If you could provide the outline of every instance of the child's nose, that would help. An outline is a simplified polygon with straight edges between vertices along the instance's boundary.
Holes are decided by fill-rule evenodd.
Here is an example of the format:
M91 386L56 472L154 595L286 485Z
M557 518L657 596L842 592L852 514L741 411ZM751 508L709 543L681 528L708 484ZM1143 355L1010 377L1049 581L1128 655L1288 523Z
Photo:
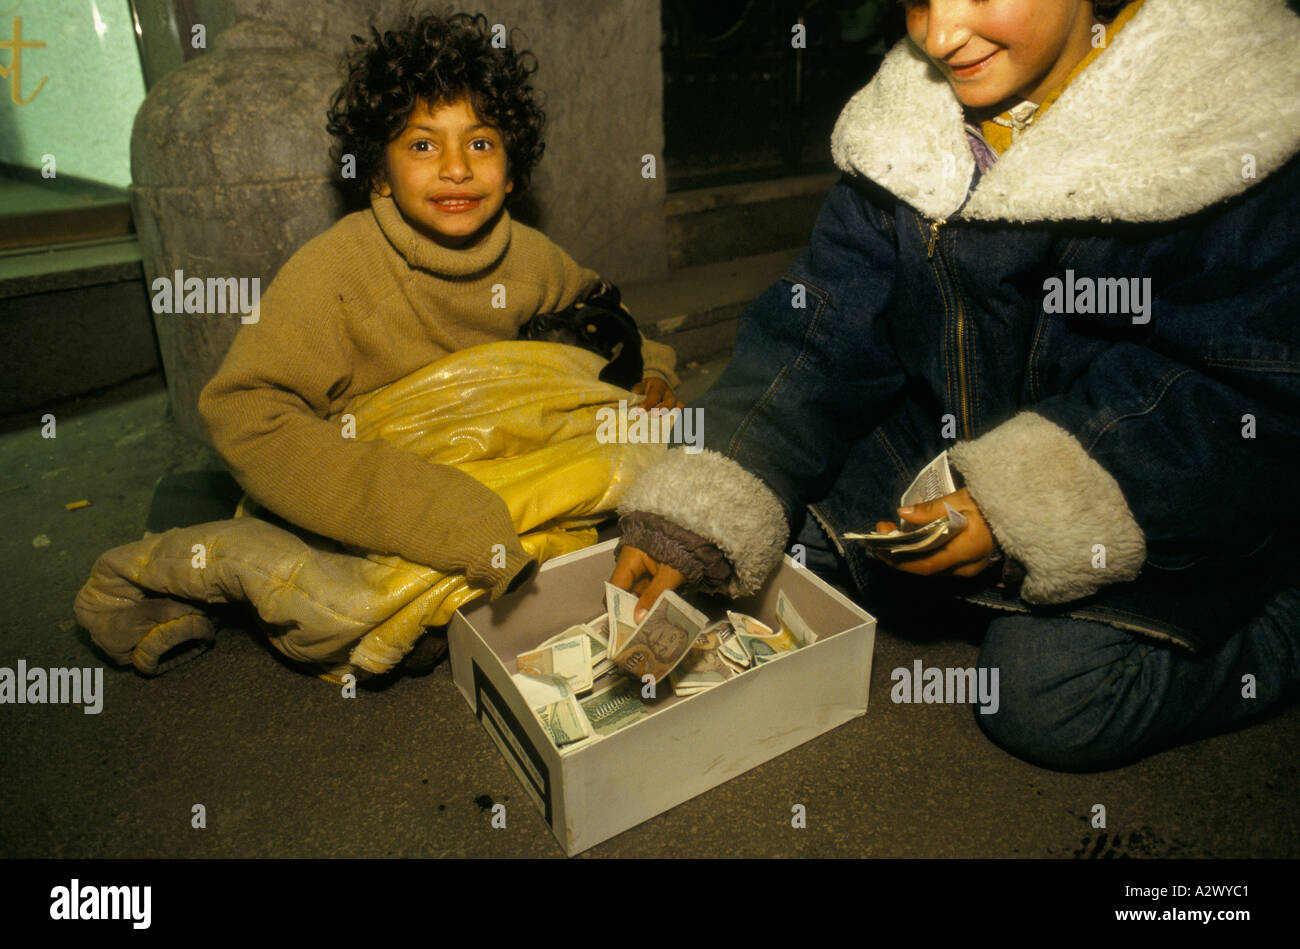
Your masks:
M440 170L442 177L454 181L460 181L467 180L471 175L470 166L467 155L460 149L450 149L444 153L444 159Z
M957 51L971 39L973 33L970 21L972 15L969 0L931 0L928 6L925 34L925 52L934 59L943 59Z

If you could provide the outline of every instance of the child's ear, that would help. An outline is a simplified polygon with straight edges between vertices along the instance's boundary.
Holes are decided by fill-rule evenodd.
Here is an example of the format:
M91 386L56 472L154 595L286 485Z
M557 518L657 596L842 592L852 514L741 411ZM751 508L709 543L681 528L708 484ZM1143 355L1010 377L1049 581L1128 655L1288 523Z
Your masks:
M505 190L507 194L512 193L514 186L513 178L512 177L507 180L507 182Z
M392 193L391 187L387 181L385 176L379 175L372 181L372 190L381 197L389 197Z

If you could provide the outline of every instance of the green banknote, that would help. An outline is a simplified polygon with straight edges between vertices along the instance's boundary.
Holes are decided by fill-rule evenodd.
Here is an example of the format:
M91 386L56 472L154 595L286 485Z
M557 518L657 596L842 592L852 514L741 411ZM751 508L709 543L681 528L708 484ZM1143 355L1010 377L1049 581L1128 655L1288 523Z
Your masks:
M572 696L534 710L557 748L589 737L592 733L591 728L578 705Z
M607 736L645 717L649 714L639 695L639 682L619 676L611 685L583 700L580 704L596 734Z

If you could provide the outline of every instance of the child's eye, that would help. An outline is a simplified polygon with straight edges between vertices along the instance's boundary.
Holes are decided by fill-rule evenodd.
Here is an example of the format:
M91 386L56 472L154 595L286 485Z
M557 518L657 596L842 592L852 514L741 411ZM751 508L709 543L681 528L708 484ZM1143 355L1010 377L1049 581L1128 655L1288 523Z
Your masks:
M489 150L494 147L495 143L488 139L482 138L471 141L471 148L481 151Z
M431 151L433 147L432 143L427 140L417 140L411 144L412 151L423 152Z

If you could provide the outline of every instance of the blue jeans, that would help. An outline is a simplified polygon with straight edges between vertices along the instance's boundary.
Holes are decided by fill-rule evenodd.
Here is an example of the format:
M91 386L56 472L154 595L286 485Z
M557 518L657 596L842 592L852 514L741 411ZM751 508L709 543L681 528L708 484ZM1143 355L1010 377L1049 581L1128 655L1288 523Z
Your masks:
M1274 595L1260 615L1251 618L1215 652L1199 657L1102 623L1073 619L997 613L956 604L948 615L958 628L986 623L977 667L999 669L999 708L995 714L974 714L985 734L1007 751L1038 766L1065 771L1094 771L1117 767L1177 744L1235 728L1279 708L1300 695L1300 589L1288 588ZM805 545L806 566L843 587L848 576L843 564L811 517L795 542ZM849 589L871 611L872 592Z

